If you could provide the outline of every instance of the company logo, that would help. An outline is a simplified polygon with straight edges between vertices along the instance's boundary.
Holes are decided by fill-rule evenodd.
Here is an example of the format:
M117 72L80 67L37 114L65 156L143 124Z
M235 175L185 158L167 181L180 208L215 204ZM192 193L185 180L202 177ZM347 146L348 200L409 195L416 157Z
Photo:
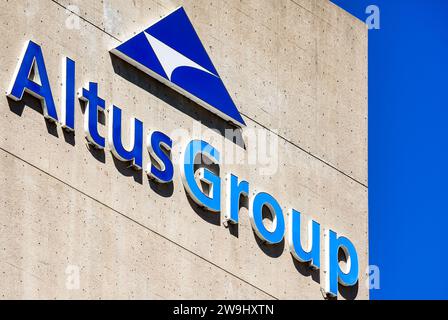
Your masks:
M171 13L111 51L114 54L142 71L174 89L215 114L239 127L245 126L245 123L237 109L193 27L184 9L180 7Z
M349 239L328 228L323 229L318 222L306 217L292 206L284 207L271 194L257 190L255 185L228 171L224 177L220 172L224 157L219 149L203 139L188 140L181 153L177 169L181 176L183 185L190 198L203 209L215 213L222 212L227 223L238 225L243 196L248 198L248 213L253 231L261 241L267 244L278 244L285 240L294 259L314 269L322 269L325 276L325 292L330 296L337 296L339 284L346 286L355 286L359 279L359 261L355 246ZM160 184L173 184L176 167L171 154L175 140L165 133L146 128L143 121L131 117L129 138L124 140L122 109L101 97L99 83L91 81L76 90L77 78L81 77L85 84L85 76L77 74L76 61L66 57L62 58L62 88L59 113L54 98L42 48L39 44L30 40L25 45L6 95L12 100L21 101L26 93L40 100L45 118L59 124L67 131L76 131L77 99L84 104L83 124L84 136L91 147L110 151L116 159L127 163L136 170L143 171L151 179ZM233 106L233 111L239 116L240 124L244 124L229 96L204 50L191 50L201 45L182 8L172 14L134 38L118 48L125 51L146 63L146 68L166 80L181 85L193 92L202 97L215 97L220 106ZM303 224L307 225L307 244L302 243L303 237ZM272 218L272 223L268 226L263 223L267 212ZM344 254L346 261L345 265L338 262L340 253ZM222 101L206 90L221 93ZM175 33L185 33L191 37L174 37ZM107 120L104 124L98 119L101 112ZM107 135L102 135L101 125L107 126ZM145 153L149 153L151 159L145 162ZM142 50L143 37L147 46ZM325 263L321 262L321 256L325 256ZM191 47L192 38L197 42ZM324 244L320 243L323 234ZM180 24L175 28L172 23ZM211 170L213 166L219 170Z

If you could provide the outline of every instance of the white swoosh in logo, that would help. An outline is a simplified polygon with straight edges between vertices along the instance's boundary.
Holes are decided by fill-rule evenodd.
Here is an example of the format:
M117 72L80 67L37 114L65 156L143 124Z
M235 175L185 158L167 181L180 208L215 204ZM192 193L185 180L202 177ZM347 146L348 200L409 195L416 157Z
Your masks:
M218 78L218 76L181 54L149 34L145 32L144 33L149 43L153 49L161 65L168 77L170 81L173 73L177 68L182 67L189 67L197 69L210 74Z

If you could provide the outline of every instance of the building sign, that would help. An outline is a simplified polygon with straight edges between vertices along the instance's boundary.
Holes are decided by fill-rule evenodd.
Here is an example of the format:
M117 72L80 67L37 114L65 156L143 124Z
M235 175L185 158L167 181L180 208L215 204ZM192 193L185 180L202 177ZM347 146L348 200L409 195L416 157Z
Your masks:
M142 32L138 34L111 51L116 55L151 76L174 89L214 113L240 127L246 125L237 109L193 27L184 9L180 7Z
M245 181L229 171L224 179L207 168L196 166L198 157L205 157L215 166L220 166L220 151L204 140L190 140L183 148L179 169L184 186L190 198L200 206L211 212L224 211L220 204L226 202L224 217L230 223L239 224L240 197L249 196L249 216L252 227L258 237L267 244L276 244L286 239L292 256L300 262L307 263L313 268L325 270L325 290L329 295L338 296L338 285L353 286L358 282L359 268L358 257L355 247L349 239L328 228L323 229L317 221L309 220L306 228L301 228L301 224L307 219L294 207L285 212L273 195L265 192L255 193L250 181ZM165 83L169 84L201 105L219 110L221 115L239 125L245 125L243 121L199 40L184 11L181 7L168 16L115 49L115 53ZM106 138L98 132L98 113L106 110L106 101L100 97L97 82L89 82L87 86L78 90L78 98L86 104L83 127L87 141L94 147L102 149L108 148L118 160L130 162L136 170L145 170L146 174L160 184L171 183L176 169L169 155L174 143L169 136L159 131L144 132L143 122L136 118L131 119L131 141L127 143L122 142L122 109L112 104L108 108L108 133ZM22 99L25 92L41 100L44 116L49 120L58 123L66 130L75 130L75 108L76 100L75 75L76 63L68 57L63 59L63 97L58 115L41 46L32 41L27 41L7 94L9 98L17 101ZM263 222L263 209L267 209L272 217L272 223L268 228ZM307 244L302 244L302 229L307 229ZM346 258L346 265L341 265L339 256L342 250ZM144 152L148 152L153 160L143 163ZM200 186L203 182L209 186L207 193ZM320 258L322 249L326 258L323 264ZM319 242L324 232L324 246Z

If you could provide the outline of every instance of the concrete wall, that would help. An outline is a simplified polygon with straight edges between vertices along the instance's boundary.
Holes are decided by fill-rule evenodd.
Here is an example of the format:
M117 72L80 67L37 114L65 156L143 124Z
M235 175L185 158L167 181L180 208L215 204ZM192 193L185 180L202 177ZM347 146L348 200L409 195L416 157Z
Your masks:
M360 282L358 287L341 292L340 298L369 298L364 283L368 257L367 169L367 31L362 23L326 0L170 1L66 0L14 1L0 0L0 31L3 36L0 51L0 89L6 92L24 44L29 38L42 46L56 104L60 108L61 60L66 55L76 61L78 89L89 81L98 82L101 98L122 107L125 118L135 116L144 122L145 130L158 129L170 134L177 128L186 129L193 138L205 138L193 128L217 128L219 132L207 133L207 140L226 150L233 148L240 158L247 159L256 146L245 140L246 151L221 135L228 125L185 98L110 55L108 51L179 5L183 5L250 130L256 128L278 140L278 158L270 159L279 166L275 175L261 174L259 165L223 164L220 170L221 176L230 171L249 181L254 188L270 192L286 208L292 207L352 240L360 258ZM238 230L221 225L222 216L206 212L195 206L186 195L177 165L173 185L162 188L114 158L108 149L104 152L88 149L82 129L83 109L76 103L76 128L74 136L44 120L40 104L28 95L19 103L3 97L0 101L0 296L5 298L265 298L322 299L323 272L312 272L292 259L287 244L268 246L258 240L252 230L246 208L241 210ZM69 265L80 269L80 288L73 290L66 285ZM183 145L175 144L172 156L176 162ZM72 19L78 17L79 29L71 27ZM145 164L150 156L145 153Z

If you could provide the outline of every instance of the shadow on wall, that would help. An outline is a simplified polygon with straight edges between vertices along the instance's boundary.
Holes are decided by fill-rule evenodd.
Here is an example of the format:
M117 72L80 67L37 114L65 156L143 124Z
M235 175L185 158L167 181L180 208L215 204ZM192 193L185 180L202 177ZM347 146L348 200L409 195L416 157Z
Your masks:
M248 211L245 212L248 213L249 207L249 197L243 194L242 194L239 199L239 215L240 213L242 208L244 208ZM238 238L239 236L239 223L235 224L228 222L229 223L225 226L228 228L230 234L235 237Z
M216 226L221 226L221 212L212 212L203 207L199 205L192 199L187 191L184 187L186 197L191 207L200 218L207 222ZM204 168L210 171L217 176L220 176L220 169L219 165L212 163L211 159L204 155L197 154L194 160L194 169L195 173L199 168ZM200 187L205 195L212 197L211 193L210 195L211 189L209 185L200 183Z
M97 148L90 144L87 144L87 146L88 150L95 159L100 162L104 164L106 163L106 158L105 151L102 149ZM104 126L106 123L105 113L103 112L98 112L98 122ZM83 116L84 117L86 109L86 104L85 102L78 99L81 109Z
M300 262L295 258L294 258L291 253L291 257L293 261L294 265L296 269L302 276L307 277L311 277L312 280L320 284L320 271L321 270L312 268L309 263Z
M285 246L285 239L283 238L281 242L276 244L269 244L260 239L254 230L253 234L257 244L262 251L268 256L272 258L277 258L281 256L284 250ZM270 212L268 208L264 205L262 209L262 214L263 224L268 228L272 225L273 221L273 217Z
M152 179L148 178L148 182L151 189L155 192L162 197L167 198L171 197L173 195L174 191L174 186L173 182L166 183L162 184L157 182Z
M194 210L197 215L205 221L216 226L220 226L221 224L221 216L220 212L211 212L204 208L200 206L189 196L188 192L187 192L184 187L184 192L191 207Z
M25 107L27 107L43 115L44 114L41 102L39 99L26 92L24 92L22 100L16 101L7 97L6 96L7 101L10 111L17 115L21 117L24 111ZM48 119L45 119L45 123L47 128L47 132L55 137L59 138L58 125L54 122ZM62 130L65 142L73 146L75 145L75 133L66 130Z
M357 298L359 287L359 280L355 285L348 287L338 284L338 289L341 296L348 300L353 300ZM340 264L345 265L347 261L347 258L344 251L340 248L338 252L338 259L340 263Z
M311 277L311 279L317 283L321 283L320 275L321 269L315 269L310 266L309 262L304 263L299 261L291 255L293 262L296 269L302 276L307 277ZM338 289L339 293L344 299L349 300L355 300L358 294L359 288L359 281L353 286L348 287L338 284ZM338 257L339 261L345 264L347 260L345 254L341 248L338 253ZM326 296L325 299L330 300L337 300L337 297L332 297Z
M340 284L338 286L339 294L340 292L341 296L348 300L355 300L358 294L359 288L359 280L354 286L348 287L344 286Z
M126 162L119 160L114 156L112 156L113 161L116 168L123 176L128 177L133 177L134 181L140 184L143 184L143 170L136 170L132 167L130 162Z
M269 244L260 239L257 234L253 230L253 235L256 242L259 248L268 256L272 258L279 258L282 254L284 250L285 246L285 242L284 238L280 243L274 244Z
M180 111L209 128L217 131L224 137L241 148L246 149L242 134L242 130L234 126L229 122L225 121L218 116L207 110L181 94L141 71L137 68L122 60L110 53L110 55L114 71L118 75L154 96ZM233 135L226 137L226 130L232 130Z
M41 101L37 98L25 92L22 99L18 101L6 97L10 111L21 117L23 114L25 107L31 108L33 110L43 115L43 109L41 105ZM47 130L48 133L58 138L59 136L58 131L57 124L51 120L45 119ZM74 139L73 142L74 145Z

